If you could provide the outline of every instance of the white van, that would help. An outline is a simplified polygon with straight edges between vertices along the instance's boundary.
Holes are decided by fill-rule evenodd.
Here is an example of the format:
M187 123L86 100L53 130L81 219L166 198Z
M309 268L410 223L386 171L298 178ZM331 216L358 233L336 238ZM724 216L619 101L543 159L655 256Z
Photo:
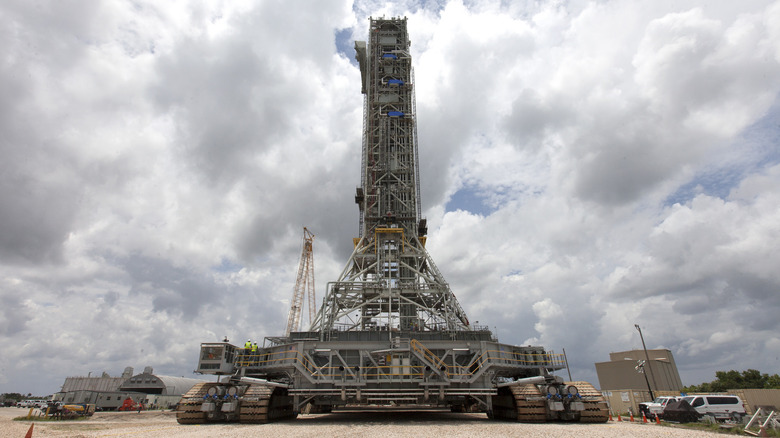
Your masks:
M700 414L712 416L717 419L733 419L739 423L746 414L746 411L743 402L738 396L730 395L704 395L700 396L687 396L682 399L686 401Z
M45 400L23 400L17 403L17 407L27 408L31 407L36 408L46 407L49 403Z

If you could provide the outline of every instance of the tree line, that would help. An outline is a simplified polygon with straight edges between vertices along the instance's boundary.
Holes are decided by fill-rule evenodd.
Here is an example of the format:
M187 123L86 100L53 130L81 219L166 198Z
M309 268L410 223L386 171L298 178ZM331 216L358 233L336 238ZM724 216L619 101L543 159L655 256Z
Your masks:
M715 371L716 379L711 382L705 382L698 385L694 385L683 387L683 392L689 393L694 392L724 392L730 389L780 389L780 376L777 374L770 375L754 369L750 369L740 372L734 370L726 371Z

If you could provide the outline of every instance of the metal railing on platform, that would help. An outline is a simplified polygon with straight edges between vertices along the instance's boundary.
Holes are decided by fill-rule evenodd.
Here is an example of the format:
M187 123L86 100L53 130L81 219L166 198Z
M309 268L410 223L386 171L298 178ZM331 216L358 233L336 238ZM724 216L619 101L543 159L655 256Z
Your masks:
M543 353L529 353L506 350L500 348L486 350L467 364L463 365L449 363L413 338L408 345L425 363L420 364L400 363L389 364L381 362L377 365L357 366L344 363L334 363L331 357L326 365L316 365L311 358L293 346L285 346L275 350L259 352L244 351L238 354L237 366L252 368L265 368L296 367L309 374L311 380L332 381L336 380L347 381L357 380L376 381L411 380L424 378L426 366L434 367L450 380L461 381L468 381L478 372L484 368L494 366L517 366L531 368L548 367L559 368L564 366L563 354Z

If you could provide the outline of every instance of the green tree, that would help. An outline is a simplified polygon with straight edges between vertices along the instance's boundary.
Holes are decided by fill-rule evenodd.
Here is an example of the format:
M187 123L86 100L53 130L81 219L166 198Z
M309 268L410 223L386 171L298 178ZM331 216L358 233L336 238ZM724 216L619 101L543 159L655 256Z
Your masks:
M730 389L749 389L776 388L780 389L780 377L776 374L771 376L754 369L750 369L740 372L735 370L723 371L715 371L716 379L708 383L706 382L699 385L692 385L682 389L686 392L724 392Z
M741 383L743 388L765 388L768 378L768 374L762 374L759 370L749 369L742 372L742 381Z
M700 385L694 385L683 387L683 392L724 392L730 389L767 389L776 388L780 389L780 376L776 375L762 374L759 370L749 369L741 372L733 370L715 372L715 380L709 383L705 382Z
M742 375L738 371L732 370L727 371L716 371L716 379L711 383L715 392L721 392L726 390L730 388L742 388Z
M770 389L780 389L780 375L776 374L773 375L769 376L768 375L765 387L765 388Z
M5 400L14 400L18 402L19 401L23 398L23 395L19 393L3 393L0 397L1 398Z
M687 393L697 393L712 392L710 383L705 382L699 385L693 385L687 386L682 388L682 392Z

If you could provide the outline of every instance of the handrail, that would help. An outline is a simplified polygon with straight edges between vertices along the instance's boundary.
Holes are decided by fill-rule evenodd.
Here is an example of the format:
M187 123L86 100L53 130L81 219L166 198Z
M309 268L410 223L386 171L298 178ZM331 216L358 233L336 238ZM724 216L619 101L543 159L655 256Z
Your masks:
M429 350L421 343L415 339L411 339L410 346L417 352L422 354L423 358L427 360L433 364L437 369L443 366L447 366L442 359L438 357Z

